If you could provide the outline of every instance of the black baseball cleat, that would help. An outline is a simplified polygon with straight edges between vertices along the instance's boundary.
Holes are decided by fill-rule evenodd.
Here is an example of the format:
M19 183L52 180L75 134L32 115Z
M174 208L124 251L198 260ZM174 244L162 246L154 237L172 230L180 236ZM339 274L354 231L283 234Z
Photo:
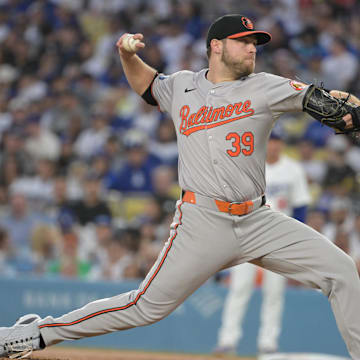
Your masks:
M6 357L14 359L21 359L30 356L33 351L40 350L44 348L40 333L38 326L38 322L41 318L35 314L28 314L20 317L12 327L0 327L0 357Z

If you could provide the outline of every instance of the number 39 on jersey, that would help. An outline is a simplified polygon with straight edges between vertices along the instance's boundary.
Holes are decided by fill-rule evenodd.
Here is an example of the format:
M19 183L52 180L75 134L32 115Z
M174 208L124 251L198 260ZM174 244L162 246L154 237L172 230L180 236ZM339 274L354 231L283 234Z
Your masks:
M241 133L235 132L229 132L226 136L226 140L230 142L231 147L226 150L227 154L232 157L236 157L240 155L249 156L253 153L254 149L254 136L252 132L245 132Z

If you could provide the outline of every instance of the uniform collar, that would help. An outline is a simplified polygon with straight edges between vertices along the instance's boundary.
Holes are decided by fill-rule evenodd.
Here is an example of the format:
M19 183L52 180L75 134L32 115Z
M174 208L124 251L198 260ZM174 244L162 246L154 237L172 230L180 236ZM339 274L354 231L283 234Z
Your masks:
M197 82L200 86L206 92L211 89L213 89L226 85L230 85L238 83L246 80L255 75L257 75L254 73L250 74L249 76L245 76L237 80L231 81L226 81L218 83L215 84L208 80L206 76L209 70L209 68L204 68L206 69L203 69L197 73Z
M207 79L206 76L206 75L209 70L210 69L206 68L204 69L203 69L197 73L197 77L196 81L199 87L205 94L211 89L214 87L214 84Z

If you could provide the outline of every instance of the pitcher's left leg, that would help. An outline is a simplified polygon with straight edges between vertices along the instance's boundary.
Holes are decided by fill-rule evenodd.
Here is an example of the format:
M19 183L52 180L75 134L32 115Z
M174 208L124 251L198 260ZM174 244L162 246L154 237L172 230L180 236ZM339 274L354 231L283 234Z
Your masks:
M340 332L353 359L360 360L360 313L359 309L360 299L360 281L354 261L345 253L316 231L293 219L289 218L278 225L278 229L272 229L283 235L290 231L289 240L289 245L273 251L257 260L256 263L268 269L313 287L320 288L329 300Z

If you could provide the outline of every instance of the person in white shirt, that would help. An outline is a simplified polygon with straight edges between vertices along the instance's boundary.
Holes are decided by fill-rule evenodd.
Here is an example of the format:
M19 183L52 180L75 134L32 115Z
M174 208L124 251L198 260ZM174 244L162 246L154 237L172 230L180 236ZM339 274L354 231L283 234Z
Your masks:
M91 127L84 129L79 136L74 144L74 151L80 158L87 159L94 155L101 150L104 145L111 134L110 126L109 128L108 124L108 120L105 114L96 110L92 115L92 120Z
M40 122L40 117L36 115L32 115L27 120L27 128L26 128L28 136L25 142L24 147L26 151L32 158L37 159L46 159L50 160L55 161L59 158L60 154L61 147L60 142L58 138L55 133L50 130L45 128Z

